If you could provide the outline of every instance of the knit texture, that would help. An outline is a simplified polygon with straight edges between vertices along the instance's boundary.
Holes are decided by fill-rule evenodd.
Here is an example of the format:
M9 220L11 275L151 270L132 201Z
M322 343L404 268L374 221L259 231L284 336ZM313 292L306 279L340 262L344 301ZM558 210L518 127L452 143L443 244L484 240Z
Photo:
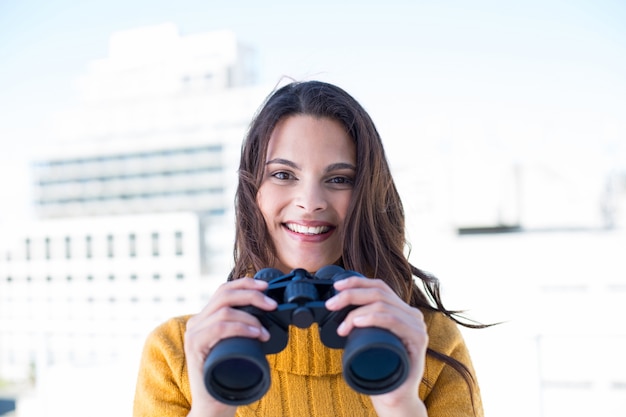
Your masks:
M377 416L368 396L355 392L343 381L341 361L343 350L326 348L319 339L317 324L307 329L301 329L291 326L288 346L280 353L267 356L271 371L272 384L266 395L258 401L237 409L237 417L260 416L272 417L277 416L346 417ZM167 417L186 416L192 404L183 346L185 328L188 316L171 319L154 330L147 339L141 361L134 402L134 417L158 416ZM478 386L474 387L473 403L466 383L456 370L427 355L424 378L419 389L419 396L425 403L430 417L482 417L483 413ZM426 312L425 318L428 329L430 348L453 357L463 363L474 373L468 352L456 324L442 314Z

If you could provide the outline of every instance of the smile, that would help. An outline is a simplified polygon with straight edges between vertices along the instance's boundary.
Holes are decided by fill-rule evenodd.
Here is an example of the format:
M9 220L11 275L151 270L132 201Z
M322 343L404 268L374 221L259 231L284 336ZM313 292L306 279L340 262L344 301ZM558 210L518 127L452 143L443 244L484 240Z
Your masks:
M310 235L318 235L326 233L331 229L329 226L318 226L310 227L292 223L288 223L284 226L291 231L299 234Z

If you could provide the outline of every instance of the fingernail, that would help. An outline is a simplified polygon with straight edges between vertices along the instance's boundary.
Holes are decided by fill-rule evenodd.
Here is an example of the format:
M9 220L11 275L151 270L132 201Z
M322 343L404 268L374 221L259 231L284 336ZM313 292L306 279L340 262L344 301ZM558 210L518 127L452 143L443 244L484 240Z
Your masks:
M337 301L336 297L331 297L331 298L327 300L325 304L326 306L326 308L331 309L335 306L337 305Z
M270 334L264 327L263 329L262 327L261 332L263 339L268 340L270 338Z
M341 280L334 282L334 284L333 284L335 288L339 289L345 285L345 280Z
M273 299L267 296L265 296L264 301L266 304L273 307L277 306L277 302Z
M251 332L253 336L258 336L262 332L258 327L252 326L248 326L249 331Z

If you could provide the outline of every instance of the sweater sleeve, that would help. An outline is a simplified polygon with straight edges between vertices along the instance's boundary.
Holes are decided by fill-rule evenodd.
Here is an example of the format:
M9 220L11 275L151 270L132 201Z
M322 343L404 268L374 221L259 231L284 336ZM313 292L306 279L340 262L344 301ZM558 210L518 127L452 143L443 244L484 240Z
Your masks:
M434 314L426 320L429 328L429 347L456 360L466 367L470 374L469 381L466 381L460 373L450 365L432 357L428 357L424 377L424 382L429 388L424 400L428 410L429 417L483 417L483 411L480 392L470 355L461 333L457 326L453 321L441 314Z
M174 318L156 328L148 337L145 344L141 359L134 400L133 417L146 417L150 416L173 417L186 416L190 409L190 396L188 386L183 344L186 318Z

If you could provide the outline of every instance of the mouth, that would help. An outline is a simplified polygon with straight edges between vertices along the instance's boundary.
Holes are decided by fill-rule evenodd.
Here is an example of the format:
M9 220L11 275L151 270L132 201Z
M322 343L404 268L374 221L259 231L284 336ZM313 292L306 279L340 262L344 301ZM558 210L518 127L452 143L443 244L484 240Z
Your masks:
M292 232L304 235L311 236L319 235L327 233L331 230L331 226L324 225L322 226L306 226L298 224L292 223L285 223L284 226Z

